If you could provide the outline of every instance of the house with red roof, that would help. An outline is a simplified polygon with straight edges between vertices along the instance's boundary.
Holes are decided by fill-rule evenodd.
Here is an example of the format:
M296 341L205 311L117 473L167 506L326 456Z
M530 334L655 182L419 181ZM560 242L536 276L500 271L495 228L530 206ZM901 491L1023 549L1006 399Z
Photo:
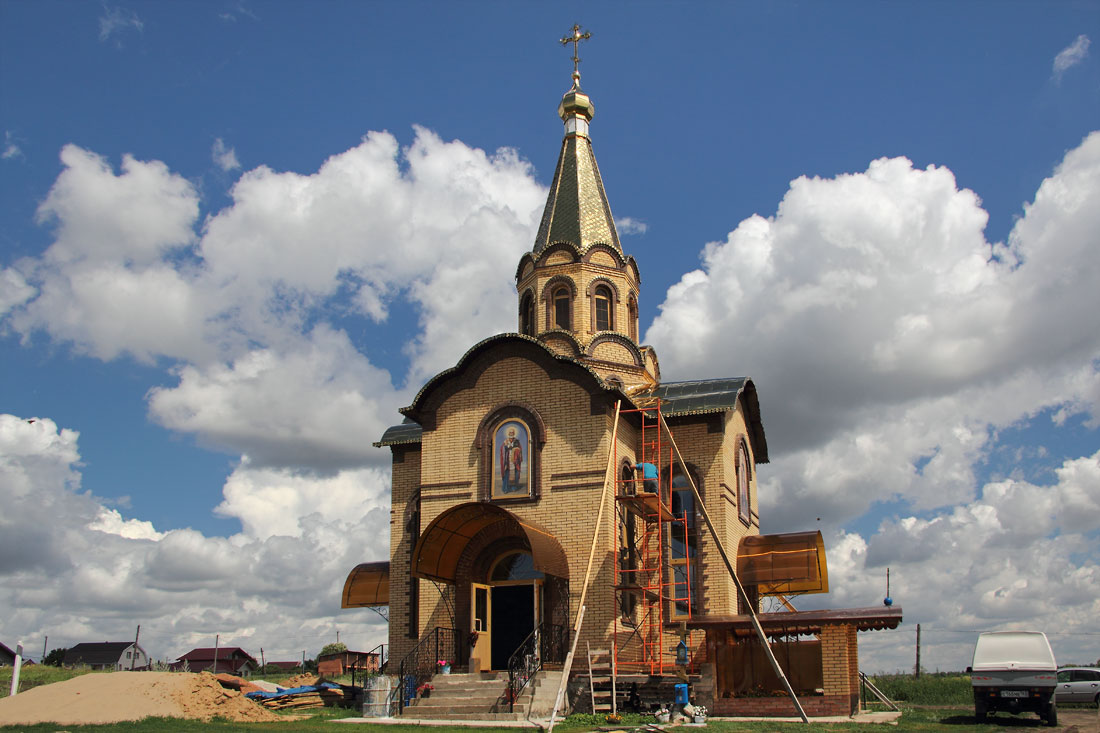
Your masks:
M177 670L185 668L193 672L206 671L217 673L226 673L244 677L248 677L259 668L257 660L240 647L212 647L208 648L195 648L180 657L170 666Z

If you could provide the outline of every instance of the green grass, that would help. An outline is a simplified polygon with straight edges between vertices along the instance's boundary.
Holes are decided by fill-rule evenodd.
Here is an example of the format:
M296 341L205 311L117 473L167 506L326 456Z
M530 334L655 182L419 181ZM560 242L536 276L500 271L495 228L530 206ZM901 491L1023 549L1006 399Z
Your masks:
M21 668L20 677L19 692L23 692L36 687L66 680L93 672L85 666L68 669L44 665L32 665ZM10 692L13 668L10 666L0 667L0 698L7 697Z
M973 697L970 679L968 675L956 673L924 673L918 680L907 674L881 675L870 678L874 685L892 700L917 705L941 706L950 705L968 706L973 704ZM868 692L868 702L874 698Z
M55 733L62 729L71 733L198 733L202 731L254 733L273 731L280 733L308 733L320 731L336 733L471 733L473 729L465 727L430 727L415 725L386 725L356 724L350 728L331 724L334 719L356 715L353 711L327 709L314 713L308 720L291 720L279 723L235 723L223 721L200 722L168 718L152 718L137 722L90 726L65 726L61 728L55 723L30 726L0 727L0 732ZM973 722L973 712L969 708L906 710L896 725L881 725L861 723L814 723L812 730L816 733L822 731L846 731L866 733L926 733L931 731L957 733L990 733L1004 728L993 724L979 725ZM792 722L735 722L711 721L704 730L716 733L806 733L805 724ZM566 717L555 728L570 733L595 730L600 726L607 726L596 715ZM637 715L637 723L653 719ZM632 715L625 723L635 722Z

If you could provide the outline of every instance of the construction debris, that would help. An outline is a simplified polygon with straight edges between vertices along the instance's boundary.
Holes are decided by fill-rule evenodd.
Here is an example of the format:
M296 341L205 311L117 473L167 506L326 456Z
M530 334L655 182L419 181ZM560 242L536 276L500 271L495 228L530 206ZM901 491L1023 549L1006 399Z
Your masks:
M276 710L294 710L349 705L354 702L354 689L329 682L318 682L320 683L279 690L275 692L256 691L248 693L247 697L269 709Z

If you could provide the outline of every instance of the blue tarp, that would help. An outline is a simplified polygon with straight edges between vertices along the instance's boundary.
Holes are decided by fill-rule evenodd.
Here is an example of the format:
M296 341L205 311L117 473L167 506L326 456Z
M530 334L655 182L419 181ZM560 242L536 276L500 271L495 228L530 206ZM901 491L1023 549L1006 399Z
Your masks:
M342 689L339 685L327 682L324 682L316 685L304 686L284 689L274 692L256 691L247 693L246 697L253 699L271 699L305 693L319 692L325 689Z

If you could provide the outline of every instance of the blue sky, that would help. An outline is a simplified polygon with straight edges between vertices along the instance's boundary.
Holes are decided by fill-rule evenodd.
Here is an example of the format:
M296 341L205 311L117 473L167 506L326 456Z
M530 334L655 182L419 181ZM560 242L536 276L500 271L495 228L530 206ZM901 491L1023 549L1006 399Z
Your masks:
M561 138L556 102L569 85L570 53L556 42L577 21L594 35L581 48L583 85L597 106L592 140L624 245L642 268L641 330L658 351L666 380L751 374L759 387L772 462L759 472L764 531L823 529L835 592L802 604L861 606L880 602L887 564L908 624L945 633L925 659L942 668L963 668L968 644L950 629L1028 625L1061 630L1063 648L1100 658L1100 637L1085 633L1100 578L1100 434L1095 244L1100 106L1100 9L1094 2L577 4L454 3L0 2L0 340L2 491L26 505L30 485L42 500L4 520L10 553L0 572L24 591L0 627L5 644L49 635L59 643L126 635L141 621L154 656L171 657L219 632L247 647L319 648L340 627L363 647L384 640L372 615L334 610L335 591L354 562L386 557L388 456L370 447L424 381L485 335L514 329L514 265L531 242ZM910 665L909 637L882 635L863 643L870 669ZM284 589L265 572L323 547L328 559L310 582ZM990 552L1027 546L1030 559L983 570ZM52 544L44 561L10 549L36 540ZM972 597L942 603L962 583L972 583ZM1017 525L1016 506L1046 519ZM46 516L65 528L51 537L40 531ZM950 545L955 563L927 551ZM100 583L102 595L70 588ZM112 598L142 599L137 611Z

